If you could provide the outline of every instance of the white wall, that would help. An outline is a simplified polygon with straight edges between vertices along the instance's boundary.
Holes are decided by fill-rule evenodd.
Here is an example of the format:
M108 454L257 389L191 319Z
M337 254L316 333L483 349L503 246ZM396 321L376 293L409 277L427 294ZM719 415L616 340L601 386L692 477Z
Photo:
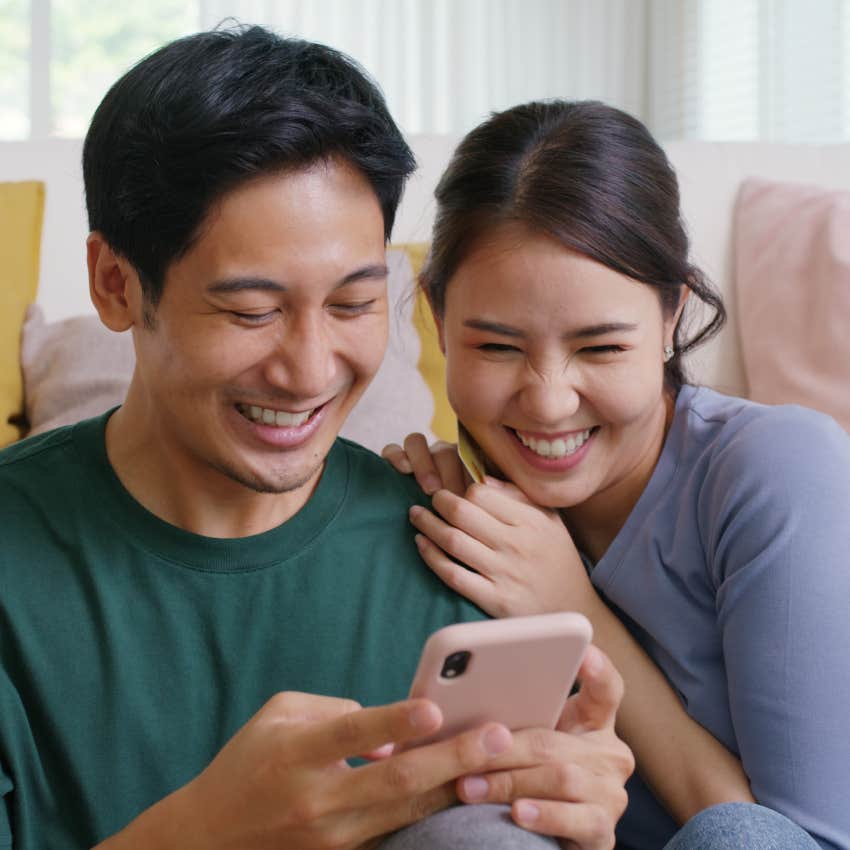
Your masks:
M52 139L32 142L0 142L0 180L42 180L47 184L38 302L43 308L49 321L94 311L88 298L85 245L88 230L85 211L81 164L82 141L78 140ZM416 136L412 143L420 167L410 181L397 217L393 241L427 241L433 214L432 189L450 157L455 141L451 136Z
M692 239L694 260L722 290L730 316L729 326L719 337L692 357L695 378L725 391L743 393L746 389L740 366L733 284L733 208L740 181L751 176L813 184L850 191L850 143L820 146L740 142L736 143L674 142L665 147L679 176L684 216ZM86 221L84 212L79 141L53 140L41 142L0 143L0 180L43 179L47 184L46 214L42 243L42 261L38 300L50 321L92 310L88 297L85 258ZM395 242L427 240L433 216L432 191L451 154L456 140L447 136L413 136L410 141L421 167L411 180L401 206L393 237Z

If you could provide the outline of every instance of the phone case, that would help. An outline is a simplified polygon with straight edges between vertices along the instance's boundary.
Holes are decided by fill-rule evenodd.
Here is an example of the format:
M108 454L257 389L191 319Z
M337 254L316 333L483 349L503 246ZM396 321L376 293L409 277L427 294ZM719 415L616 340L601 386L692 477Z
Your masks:
M445 719L437 735L417 741L417 745L446 738L488 721L498 721L513 729L536 727L554 728L569 694L592 632L590 622L581 613L563 612L450 625L436 632L427 640L410 691L410 697L427 697L439 705ZM464 653L469 653L465 669L457 674Z
M486 465L483 454L462 423L458 421L457 425L458 437L457 448L458 454L464 466L475 483L482 483L486 472Z

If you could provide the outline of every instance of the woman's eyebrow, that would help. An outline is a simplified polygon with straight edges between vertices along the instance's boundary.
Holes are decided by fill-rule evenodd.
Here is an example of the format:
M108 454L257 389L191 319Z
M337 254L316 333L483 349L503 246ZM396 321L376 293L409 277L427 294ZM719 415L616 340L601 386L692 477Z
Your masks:
M588 326L571 331L564 334L564 339L571 339L592 337L621 332L631 332L637 330L639 326L635 323L621 322L608 322L594 325Z
M525 335L521 330L499 323L482 319L477 319L473 318L464 320L463 325L472 329L495 333L500 335L512 337L524 337Z
M638 324L626 322L607 322L588 326L569 331L563 334L563 339L576 339L600 336L612 333L623 332L631 332L638 329ZM497 322L481 319L472 318L464 321L463 326L476 330L490 332L509 337L521 338L527 336L522 330L514 327Z

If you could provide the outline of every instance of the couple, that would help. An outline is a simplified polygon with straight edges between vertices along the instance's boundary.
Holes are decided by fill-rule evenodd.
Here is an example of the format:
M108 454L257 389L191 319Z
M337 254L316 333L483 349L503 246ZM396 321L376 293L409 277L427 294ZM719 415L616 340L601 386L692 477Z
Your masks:
M399 467L415 471L433 499L413 479L336 434L381 362L388 330L385 248L412 157L372 81L336 51L251 28L188 36L150 55L114 85L94 115L84 146L90 296L109 329L132 330L138 363L124 405L98 418L24 441L0 454L0 623L0 847L368 848L703 847L849 847L850 827L843 799L849 752L839 717L850 693L841 656L848 582L842 502L850 498L850 441L828 418L797 408L768 409L686 385L680 357L722 321L722 305L688 259L674 174L642 124L602 104L529 104L495 115L463 140L438 188L433 246L423 278L447 358L449 398L495 475L468 489L453 453L432 455L419 437L386 454ZM451 622L563 609L584 611L597 635L557 729L511 732L494 722L427 748L391 749L437 729L442 719L433 703L404 700L422 644L433 630ZM689 299L713 306L716 316L696 338L686 337L681 317Z

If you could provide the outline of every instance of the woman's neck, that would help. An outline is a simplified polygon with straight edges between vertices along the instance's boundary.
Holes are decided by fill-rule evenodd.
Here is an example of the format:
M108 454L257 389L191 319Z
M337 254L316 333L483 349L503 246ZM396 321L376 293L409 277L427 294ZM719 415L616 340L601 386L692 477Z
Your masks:
M602 558L626 522L649 482L660 457L675 410L675 398L665 394L664 405L652 438L632 470L613 485L597 492L584 502L569 508L562 509L561 515L571 534L577 547L596 563Z

